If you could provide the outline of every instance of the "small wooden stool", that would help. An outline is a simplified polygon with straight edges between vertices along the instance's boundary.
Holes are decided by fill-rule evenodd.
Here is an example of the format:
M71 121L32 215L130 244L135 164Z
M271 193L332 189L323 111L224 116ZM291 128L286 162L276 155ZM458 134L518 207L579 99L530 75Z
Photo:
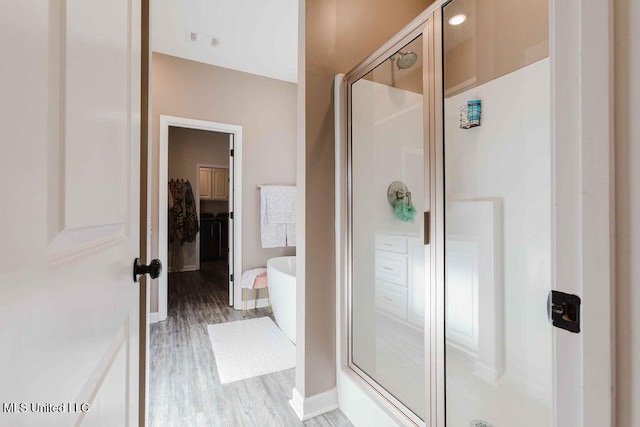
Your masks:
M259 289L265 289L266 294L270 311L273 312L270 300L268 286L267 274L266 272L257 276L255 280L252 288L242 288L243 312L243 317L246 316L247 308L247 291L253 291L254 307L257 310L257 298Z

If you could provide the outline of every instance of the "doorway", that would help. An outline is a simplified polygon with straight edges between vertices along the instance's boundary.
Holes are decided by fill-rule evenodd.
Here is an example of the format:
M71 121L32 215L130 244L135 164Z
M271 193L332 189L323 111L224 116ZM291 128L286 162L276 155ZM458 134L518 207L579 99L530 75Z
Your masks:
M169 201L168 224L168 255L167 272L176 273L205 270L214 270L224 277L224 282L232 285L229 273L232 269L233 257L229 255L233 247L232 230L229 226L229 218L233 208L233 182L230 170L233 139L232 134L204 130L169 126L168 160L168 191L167 196ZM230 286L226 298L231 306L233 302L233 287ZM168 280L177 275L168 274Z
M219 162L196 162L192 165L185 166L195 178L194 192L198 198L197 209L200 223L202 218L200 198L201 188L200 169L203 168L203 178L209 177L209 183L202 188L205 192L203 202L207 213L213 213L211 224L210 233L214 232L215 224L217 240L211 239L211 245L217 245L218 252L210 256L220 258L224 253L225 249L222 243L223 220L214 221L217 214L222 213L221 208L227 203L228 213L225 232L227 236L228 250L226 257L228 261L228 305L233 306L235 301L239 301L239 289L235 289L233 279L240 276L242 269L242 165L242 126L167 116L160 116L159 188L158 199L159 223L158 251L161 262L170 267L168 246L169 242L168 228L169 224L168 210L169 198L169 137L171 128L177 128L215 133L223 139L228 137L228 168ZM158 284L158 321L166 320L168 309L168 284L167 275L161 275ZM198 232L190 257L192 263L187 265L191 271L201 268L201 250L205 249L205 258L210 257L208 248L202 248L202 234ZM212 196L211 191L207 194L207 190L213 190L212 183L218 191L224 187L225 172L228 179L227 194ZM214 182L213 170L217 171Z

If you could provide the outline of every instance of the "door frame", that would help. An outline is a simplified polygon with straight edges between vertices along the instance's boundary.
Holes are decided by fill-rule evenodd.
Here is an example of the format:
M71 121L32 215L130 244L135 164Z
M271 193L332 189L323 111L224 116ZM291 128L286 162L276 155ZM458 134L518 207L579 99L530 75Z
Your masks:
M587 425L615 426L615 284L614 182L613 91L613 0L550 0L550 34L553 170L554 184L552 188L555 213L552 223L555 237L553 264L554 289L578 295L582 298L582 332L578 335L554 327L554 366L557 383L570 383L582 378L582 386L569 393L554 392L556 425L570 427ZM581 347L582 360L575 360L568 356Z
M556 427L582 427L586 419L590 425L615 426L615 379L614 264L614 178L612 121L613 113L612 95L613 13L612 0L549 0L549 53L551 68L552 224L552 289L579 295L582 299L582 333L576 334L553 328L554 399L553 416ZM349 366L348 317L347 236L348 175L346 162L348 129L346 122L348 114L347 87L337 84L336 94L343 97L335 103L339 117L336 121L336 278L338 352L337 374L350 380L367 396L377 402L386 415L398 415L385 399L370 388ZM444 261L433 256L431 310L433 325L431 343L433 358L431 366L431 426L445 427L445 399L440 390L444 390L444 289L437 286L444 278ZM431 237L441 251L444 245L443 207L435 203L442 194L442 163L443 130L442 125L441 85L434 84L442 75L431 76L428 104L431 108L429 132L430 151L428 156L432 205ZM450 0L441 0L436 2L373 54L344 76L338 76L336 82L345 82L377 62L402 39L432 18L430 62L442 60L438 47L441 40L441 9Z
M232 205L233 219L230 218L229 227L233 226L233 252L230 257L233 268L231 274L235 277L241 277L242 269L242 126L238 125L199 120L165 115L160 115L159 162L158 174L159 180L157 199L159 204L153 208L158 209L158 254L163 265L167 265L168 253L167 219L168 213L166 207L168 203L168 160L169 126L225 133L232 135L234 152L229 165L231 182L233 182L233 192L230 196L230 201ZM168 278L166 273L158 277L158 316L156 321L163 321L167 319L168 296ZM238 301L239 286L233 286L231 279L229 288L233 287L233 292L230 296L234 301Z

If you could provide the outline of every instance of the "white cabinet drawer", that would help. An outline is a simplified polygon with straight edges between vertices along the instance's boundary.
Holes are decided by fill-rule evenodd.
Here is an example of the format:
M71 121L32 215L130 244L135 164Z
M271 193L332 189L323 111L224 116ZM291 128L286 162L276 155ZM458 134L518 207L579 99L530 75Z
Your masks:
M407 287L407 256L389 252L381 251L376 251L375 268L375 274L376 278Z
M407 316L407 289L399 286L381 281L376 281L375 298L376 308L405 320Z
M211 199L212 193L211 185L212 169L208 168L199 168L199 199Z
M407 253L407 238L402 236L396 236L384 234L376 234L376 240L375 244L377 250L381 250L405 254Z

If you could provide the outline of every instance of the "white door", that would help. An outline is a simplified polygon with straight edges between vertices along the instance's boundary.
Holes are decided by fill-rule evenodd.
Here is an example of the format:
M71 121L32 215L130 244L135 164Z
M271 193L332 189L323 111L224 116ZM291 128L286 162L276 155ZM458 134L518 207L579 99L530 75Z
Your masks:
M234 306L234 282L233 278L234 266L234 224L233 215L235 214L230 214L228 222L228 257L229 279L229 306ZM234 211L234 152L234 134L229 134L229 151L230 155L229 159L228 180L228 212L233 213Z
M103 0L87 1L3 1L0 19L1 82L0 113L3 135L0 145L0 176L4 183L0 233L0 426L118 426L138 424L139 313L137 284L132 279L132 262L139 252L139 228L140 2Z

